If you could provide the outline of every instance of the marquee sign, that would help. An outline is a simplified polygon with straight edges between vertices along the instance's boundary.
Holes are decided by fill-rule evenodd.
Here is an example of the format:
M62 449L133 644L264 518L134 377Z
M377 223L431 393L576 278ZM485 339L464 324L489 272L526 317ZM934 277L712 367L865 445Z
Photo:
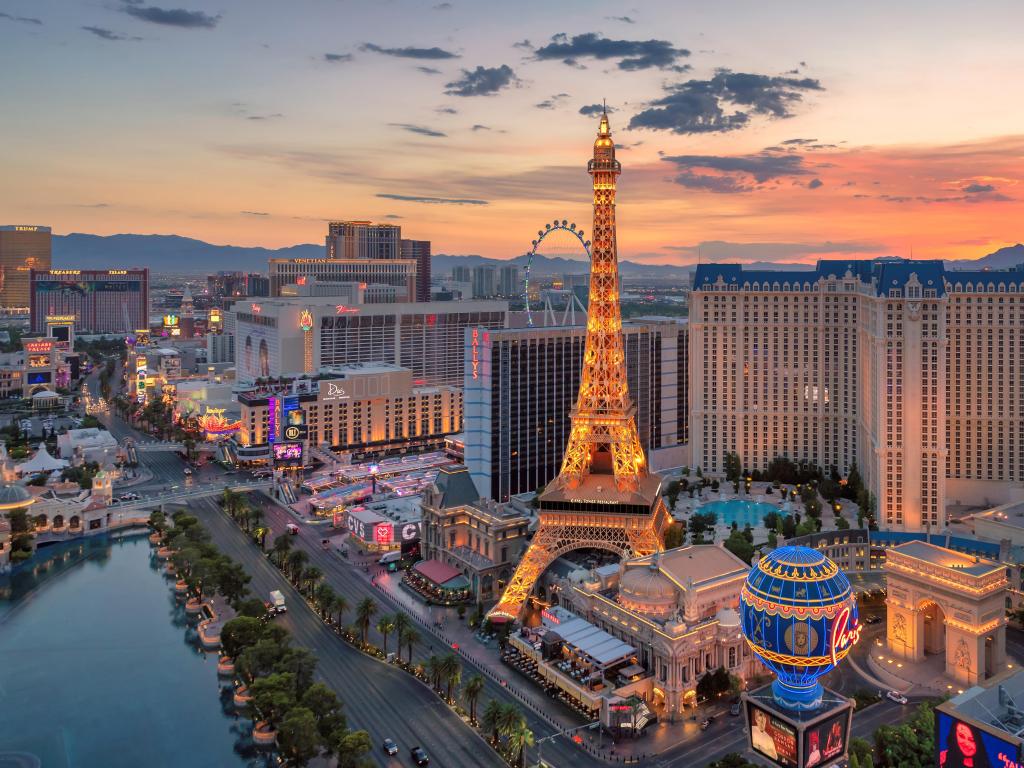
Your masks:
M198 418L200 428L209 435L219 436L236 432L241 428L241 421L231 421L224 417L225 408L212 408L207 405L204 414Z
M341 382L336 381L332 382L321 382L319 386L319 397L321 401L328 402L350 398L349 394L344 387Z
M24 347L25 351L34 354L47 354L53 351L55 340L51 338L28 341L24 342Z

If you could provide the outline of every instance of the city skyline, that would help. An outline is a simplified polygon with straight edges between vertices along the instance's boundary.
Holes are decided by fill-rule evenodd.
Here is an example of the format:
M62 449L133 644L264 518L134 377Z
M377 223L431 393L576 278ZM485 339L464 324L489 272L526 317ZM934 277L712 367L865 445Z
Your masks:
M540 4L389 3L354 9L323 1L285 8L269 3L193 2L183 9L129 2L55 10L15 1L0 14L0 63L22 75L0 86L0 97L21 107L5 114L6 184L0 199L10 221L51 225L56 233L171 233L222 243L275 247L321 240L324 221L363 218L403 224L410 236L433 241L435 252L511 258L524 252L538 226L554 217L587 220L586 179L576 161L579 135L592 130L593 108L606 97L624 161L621 258L637 262L685 264L702 261L813 261L821 257L977 258L1021 239L1013 225L1024 213L1017 189L1022 170L1024 110L999 76L1024 62L1013 33L1022 12L1008 3L992 3L984 14L954 3L846 6L780 25L778 8L685 7L653 2L632 10L610 3L570 4L553 13Z

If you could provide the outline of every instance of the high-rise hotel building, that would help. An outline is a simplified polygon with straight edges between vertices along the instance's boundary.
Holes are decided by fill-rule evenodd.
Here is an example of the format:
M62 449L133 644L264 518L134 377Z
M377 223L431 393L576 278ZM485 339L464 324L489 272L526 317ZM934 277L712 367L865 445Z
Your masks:
M32 330L38 334L47 331L47 317L73 317L76 331L100 333L130 333L137 329L149 327L149 269L144 268L119 270L33 269L30 273L30 306Z
M30 225L0 225L0 307L30 307L30 273L31 269L48 270L51 266L51 231L49 227Z
M571 409L575 408L583 365L586 326L498 329L472 328L466 332L464 393L465 401L465 462L481 496L505 502L513 495L540 489L558 475L569 434ZM662 318L640 319L622 324L629 396L636 407L636 422L641 443L647 452L685 443L686 411L679 394L686 391L686 320Z
M868 261L820 261L812 271L750 271L738 265L701 265L696 270L690 308L690 424L693 462L709 473L722 473L726 453L737 451L745 468L764 470L775 456L783 456L848 473L854 461L877 499L879 524L888 529L917 530L946 526L945 503L975 505L1024 497L1024 266L1010 271L947 271L940 262L887 258Z

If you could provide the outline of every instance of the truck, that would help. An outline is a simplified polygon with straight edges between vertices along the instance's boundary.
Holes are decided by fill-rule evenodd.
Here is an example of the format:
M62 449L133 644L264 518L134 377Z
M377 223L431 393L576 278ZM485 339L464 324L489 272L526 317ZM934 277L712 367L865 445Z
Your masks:
M397 568L402 556L400 551L395 550L384 554L378 559L378 564L384 566L391 566L392 564Z
M278 590L274 590L270 592L270 609L273 613L278 614L286 612L287 608L285 602L285 598L282 592Z

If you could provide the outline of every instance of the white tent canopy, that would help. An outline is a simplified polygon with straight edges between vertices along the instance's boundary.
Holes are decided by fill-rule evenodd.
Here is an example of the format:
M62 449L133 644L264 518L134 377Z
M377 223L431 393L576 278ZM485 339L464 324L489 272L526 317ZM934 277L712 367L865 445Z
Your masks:
M37 453L29 460L17 466L17 471L22 474L57 470L66 468L68 464L67 460L57 459L49 454L44 444L40 443Z
M602 668L629 657L635 653L636 649L581 618L576 617L565 623L560 624L555 629L567 645L586 657Z

